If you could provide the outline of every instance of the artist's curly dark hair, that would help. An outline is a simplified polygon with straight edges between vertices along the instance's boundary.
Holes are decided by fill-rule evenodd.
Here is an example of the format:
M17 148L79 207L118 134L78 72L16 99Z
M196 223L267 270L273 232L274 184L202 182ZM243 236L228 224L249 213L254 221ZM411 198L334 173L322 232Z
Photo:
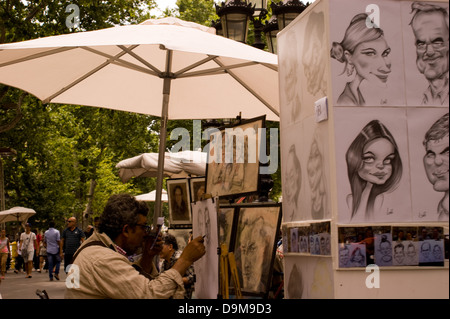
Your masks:
M118 195L113 195L109 198L102 214L100 217L99 232L108 235L113 240L122 233L122 228L126 225L133 227L138 223L139 215L147 216L149 210L147 204L141 201L137 201L134 197L128 194L116 194Z

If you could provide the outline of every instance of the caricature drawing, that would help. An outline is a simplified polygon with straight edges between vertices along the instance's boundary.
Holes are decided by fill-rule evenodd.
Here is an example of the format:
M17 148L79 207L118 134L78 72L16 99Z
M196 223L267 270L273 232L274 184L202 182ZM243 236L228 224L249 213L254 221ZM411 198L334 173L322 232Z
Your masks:
M369 221L374 220L374 214L380 211L383 200L383 193L394 190L397 186L402 174L402 164L397 145L392 135L386 127L379 120L372 120L361 131L351 144L346 153L347 171L351 189L351 194L347 196L347 203L351 211L351 218L354 219L358 215L358 220Z
M423 161L427 177L436 192L441 192L445 194L439 202L437 208L437 220L442 221L449 221L449 114L448 112L432 125L425 135L423 143L426 153L424 156Z
M342 244L340 249L339 250L339 267L344 268L350 267L351 265L350 263L349 265L350 257L350 252L348 248L350 246Z
M368 28L366 25L366 20L368 16L366 13L361 13L354 16L346 30L342 42L333 42L330 56L339 62L344 63L344 71L349 77L353 76L352 80L348 82L337 100L337 105L352 106L363 106L367 103L360 89L361 82L365 80L372 85L381 87L385 87L391 70L391 62L389 56L391 49L385 39L383 30L380 28ZM388 101L383 101L384 105Z
M404 243L398 242L400 243L396 243L394 247L394 257L393 264L396 265L405 265L406 257L405 250L405 246L402 244Z
M284 199L287 203L286 207L290 207L290 211L286 212L286 221L292 221L296 212L298 208L298 200L300 192L302 175L301 170L300 162L297 156L295 145L296 144L292 144L289 149L287 157L286 166L286 174L285 183L286 187L283 187L283 195Z
M327 213L327 197L326 184L324 170L325 169L323 155L320 148L317 134L314 134L313 142L312 142L308 159L307 166L308 179L311 190L311 211L312 219L323 219Z
M286 105L283 109L289 110L289 116L287 117L288 123L292 123L299 119L301 109L300 84L298 58L297 43L297 39L293 33L289 33L287 36L287 41L289 45L289 49L285 50L286 56L282 59L280 59L281 67L285 69L285 76L283 79L285 83L285 89L284 91L286 99Z
M383 235L376 235L376 239L378 239L379 243L378 242L377 248L375 252L375 261L378 266L392 266L392 247L391 240L390 236L386 234L381 234Z
M290 229L291 241L291 252L299 252L298 235L298 228L292 228Z
M357 246L352 252L350 259L350 261L353 267L365 267L366 265L366 255L365 250L363 245L357 245Z
M303 283L301 274L296 265L297 264L294 264L289 277L289 283L287 288L288 294L289 299L300 299L302 298L303 290Z
M416 64L419 71L427 80L429 85L423 94L421 105L449 106L449 17L446 9L434 4L419 2L413 2L411 6L413 16L410 23L415 38L416 54Z
M405 265L418 265L419 261L418 257L419 257L418 253L417 252L418 250L416 246L418 245L418 242L414 242L410 241L408 242L404 242L406 247L406 256Z
M327 86L325 72L326 66L322 52L326 54L325 43L326 43L325 36L326 34L324 24L324 12L316 12L312 11L309 15L307 23L306 23L302 54L302 63L305 76L307 80L306 90L313 96L326 96L326 90Z

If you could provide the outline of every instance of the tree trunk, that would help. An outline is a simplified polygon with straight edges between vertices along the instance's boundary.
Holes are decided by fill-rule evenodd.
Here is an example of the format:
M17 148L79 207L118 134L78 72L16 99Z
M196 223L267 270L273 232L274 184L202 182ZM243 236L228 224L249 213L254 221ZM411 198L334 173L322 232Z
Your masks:
M97 183L95 179L91 179L90 181L90 185L89 194L87 195L88 201L85 209L83 213L83 216L82 229L85 230L91 221L92 211L92 206L94 198L95 186L96 188Z

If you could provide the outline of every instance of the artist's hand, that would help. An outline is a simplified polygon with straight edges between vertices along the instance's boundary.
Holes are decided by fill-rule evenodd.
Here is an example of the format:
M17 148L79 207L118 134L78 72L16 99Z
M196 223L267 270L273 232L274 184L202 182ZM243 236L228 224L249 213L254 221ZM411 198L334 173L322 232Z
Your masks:
M180 258L184 258L192 263L196 261L202 257L205 254L206 250L204 243L204 239L202 236L198 236L198 237L194 239L184 248L183 252L180 257Z

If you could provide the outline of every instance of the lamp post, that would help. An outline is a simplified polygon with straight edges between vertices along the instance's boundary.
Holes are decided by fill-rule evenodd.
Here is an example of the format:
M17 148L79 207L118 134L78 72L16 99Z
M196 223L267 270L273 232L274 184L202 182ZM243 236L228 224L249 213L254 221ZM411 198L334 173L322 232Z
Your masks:
M251 3L249 3L245 0L227 0L226 2L222 2L221 6L216 4L216 12L220 18L222 27L223 36L234 40L239 42L246 43L247 39L247 35L249 26L250 18L254 13L255 10Z
M283 0L277 3L271 2L272 14L276 16L278 22L279 30L283 29L299 15L309 4L305 5L299 0Z
M253 46L261 49L265 49L265 44L261 38L263 32L265 35L269 51L275 54L277 53L276 44L276 34L283 29L301 13L310 3L304 4L299 0L282 0L277 3L271 2L272 15L271 19L263 25L263 22L267 17L268 12L267 7L267 0L228 0L220 5L216 5L216 12L221 19L217 21L212 21L212 25L216 30L219 35L241 42L246 43L250 20L254 27L254 41Z

